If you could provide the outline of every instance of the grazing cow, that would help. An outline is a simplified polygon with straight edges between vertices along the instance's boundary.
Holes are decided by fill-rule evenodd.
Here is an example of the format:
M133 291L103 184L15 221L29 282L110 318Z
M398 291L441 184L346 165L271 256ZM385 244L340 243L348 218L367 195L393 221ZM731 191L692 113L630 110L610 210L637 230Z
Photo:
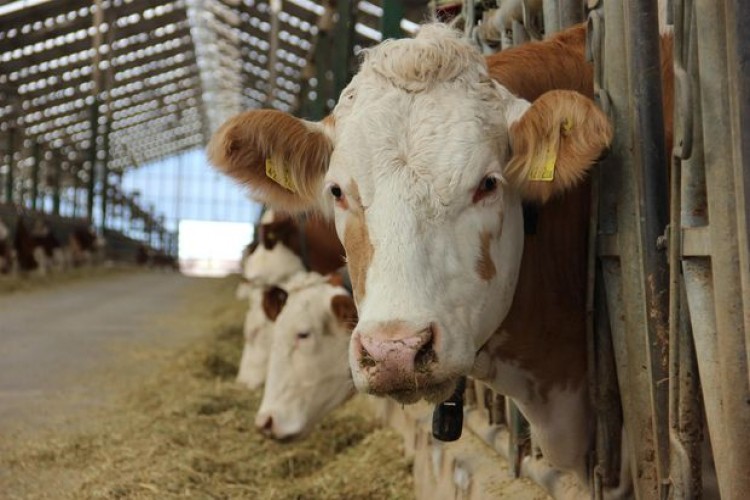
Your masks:
M41 219L37 219L31 232L34 246L34 258L38 266L38 270L40 274L45 275L49 269L53 269L57 271L62 271L65 267L66 261L65 252L60 242L46 221Z
M249 307L246 317L243 331L245 340L237 380L252 389L260 387L265 379L271 342L271 330L274 323L260 310L264 290L271 285L282 285L294 275L307 269L323 274L331 273L343 265L343 250L330 223L318 218L311 218L303 223L286 215L275 213L269 210L263 215L259 226L257 243L244 261L243 272L244 282L239 285L237 292L238 298L247 298Z
M336 276L328 278L316 273L299 273L286 283L285 288L271 287L264 292L263 309L270 320L275 322L269 363L263 398L255 423L258 429L275 439L285 440L306 435L321 419L349 398L355 392L347 359L348 348L351 332L357 321L357 314L353 299Z
M36 259L35 252L35 244L33 236L23 220L23 216L19 215L17 219L14 240L14 245L18 267L22 272L27 273L38 269L39 265Z
M552 465L575 472L584 483L592 424L586 379L585 304L589 186L585 179L588 169L607 147L613 134L607 119L588 98L593 94L592 67L584 61L585 30L580 25L547 41L528 44L484 58L445 26L425 26L414 40L388 41L366 52L362 68L342 94L332 116L319 123L303 121L273 110L251 111L230 119L213 138L208 150L213 164L249 185L263 202L290 210L318 210L334 216L338 234L345 247L360 319L350 342L350 365L357 389L411 403L420 398L440 402L453 391L458 376L470 374L516 400L531 425L537 443ZM535 229L524 235L523 202L537 209Z
M0 274L10 274L13 266L12 251L10 239L10 233L8 228L0 219Z
M102 253L106 244L105 239L94 232L90 227L84 226L75 227L69 237L69 247L71 255L72 265L77 266L88 265L93 264Z

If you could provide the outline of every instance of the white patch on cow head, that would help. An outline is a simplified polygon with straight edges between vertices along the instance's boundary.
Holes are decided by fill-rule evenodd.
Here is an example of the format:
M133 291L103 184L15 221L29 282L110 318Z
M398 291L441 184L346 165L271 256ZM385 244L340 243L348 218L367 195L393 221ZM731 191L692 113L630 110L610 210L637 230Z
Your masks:
M296 276L285 285L289 294L285 305L275 324L267 377L262 404L256 417L256 426L276 439L287 439L305 435L315 424L349 397L354 390L347 358L347 354L352 324L346 324L351 320L342 320L339 302L348 300L351 307L350 311L354 311L353 302L344 288L332 285L317 273L304 273Z
M523 236L520 196L506 186L502 169L509 156L507 110L523 110L528 104L516 98L489 79L483 59L473 48L442 26L424 27L417 39L389 42L367 53L362 69L345 91L335 112L336 142L325 184L336 195L341 191L334 209L337 231L346 249L361 319L352 344L351 361L355 383L361 390L392 395L407 401L423 396L437 400L449 395L455 376L470 371L475 353L502 320L511 303L520 264ZM394 356L390 367L381 368L396 346L377 347L373 343L403 343L407 338L411 354ZM402 372L403 376L385 375L385 371ZM362 253L369 253L365 263L360 263Z

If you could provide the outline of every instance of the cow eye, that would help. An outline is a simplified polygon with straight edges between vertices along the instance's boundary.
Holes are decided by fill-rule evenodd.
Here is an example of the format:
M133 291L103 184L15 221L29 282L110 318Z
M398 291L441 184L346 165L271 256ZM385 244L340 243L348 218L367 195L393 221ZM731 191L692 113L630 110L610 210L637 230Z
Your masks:
M343 193L341 189L338 185L334 184L330 185L329 190L332 196L338 201L340 201L343 197Z
M297 338L298 340L302 340L307 339L310 335L310 333L308 332L300 332L298 333L297 334Z
M495 192L498 188L500 181L498 177L494 173L486 176L482 179L475 192L473 198L474 203L480 201L487 196Z

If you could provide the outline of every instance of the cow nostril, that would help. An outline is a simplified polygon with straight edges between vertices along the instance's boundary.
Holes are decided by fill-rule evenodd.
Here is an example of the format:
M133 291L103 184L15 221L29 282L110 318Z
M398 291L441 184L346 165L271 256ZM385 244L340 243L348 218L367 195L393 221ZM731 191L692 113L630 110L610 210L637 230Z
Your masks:
M427 331L427 341L420 347L415 356L414 363L415 372L425 372L429 371L431 365L437 362L437 355L434 348L434 330L432 324Z
M360 346L360 359L359 363L362 368L370 368L375 366L376 362L369 352L365 348L364 346Z
M273 420L271 416L269 416L265 421L261 429L265 432L269 432L272 430L273 426Z

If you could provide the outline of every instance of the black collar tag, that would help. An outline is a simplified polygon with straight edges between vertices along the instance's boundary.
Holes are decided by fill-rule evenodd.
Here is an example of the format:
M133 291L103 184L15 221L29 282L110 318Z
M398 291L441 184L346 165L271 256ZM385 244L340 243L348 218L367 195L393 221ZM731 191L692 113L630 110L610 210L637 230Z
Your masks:
M463 413L464 393L466 386L466 377L460 377L453 395L447 400L435 406L433 413L432 428L432 434L435 439L446 442L456 441L461 437L463 424Z

